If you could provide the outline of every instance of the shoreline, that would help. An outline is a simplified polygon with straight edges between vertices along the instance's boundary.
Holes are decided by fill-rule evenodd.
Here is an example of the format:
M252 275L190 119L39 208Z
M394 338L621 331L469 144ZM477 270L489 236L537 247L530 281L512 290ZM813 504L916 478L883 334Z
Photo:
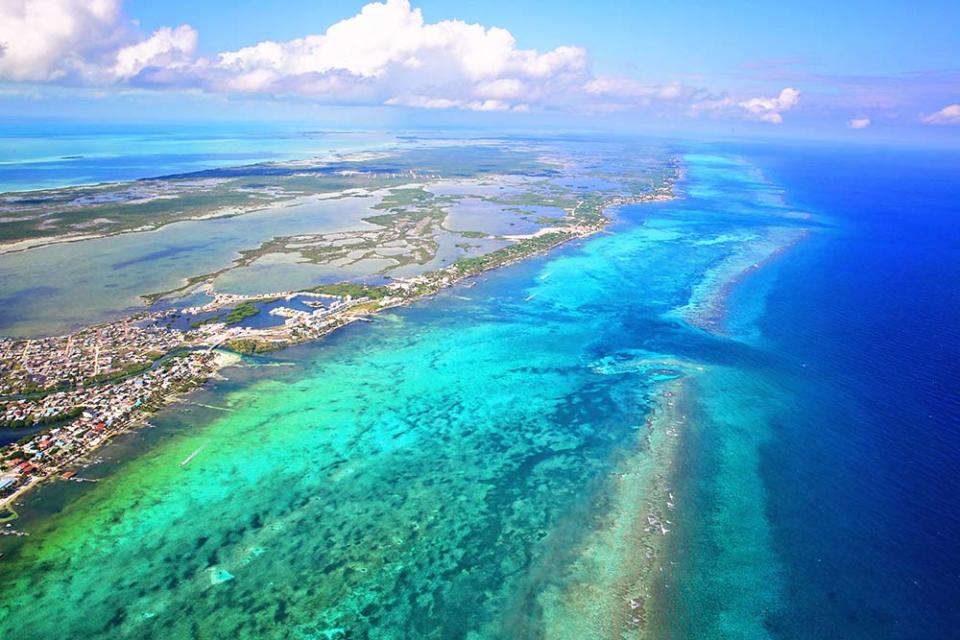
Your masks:
M0 510L7 509L13 511L14 502L33 489L58 480L68 480L63 474L90 463L89 456L96 451L107 445L116 437L147 425L148 418L165 407L173 404L189 393L205 385L211 380L219 376L221 369L239 364L243 357L233 352L215 350L205 373L189 378L184 383L185 387L171 392L160 393L150 399L150 405L137 408L127 414L121 424L104 433L103 437L75 455L59 464L52 465L43 474L29 476L29 481L19 487L12 493L0 499ZM45 431L32 435L36 438L42 436ZM15 516L6 522L15 521Z
M283 335L289 324L262 330L253 338L221 339L207 346L209 351L218 354L227 351L238 359L245 353L250 354L272 351L319 340L342 327L392 308L402 307L427 298L468 279L548 252L570 241L587 238L606 229L613 220L604 213L612 207L676 199L674 179L666 185L667 192L658 191L641 196L615 197L598 205L600 219L588 226L581 225L553 228L544 233L535 233L512 244L463 264L458 262L413 280L423 280L413 292L402 297L369 300L361 299L337 312L329 321L304 336ZM29 476L30 480L0 499L0 510L5 508L34 488L50 481L56 481L64 473L119 434L137 428L156 410L175 401L182 394L183 390L163 393L150 400L152 407L135 409L122 417L122 423L106 432L103 437L83 446L83 450L62 463L52 465L39 474ZM228 361L215 356L213 363L203 363L210 370L198 375L192 375L186 383L191 389L203 386L226 366ZM49 430L42 430L32 436L31 442L42 438ZM230 348L238 344L252 342L248 350ZM267 294L253 299L270 299L278 296ZM285 295L309 292L281 292ZM144 314L138 311L133 317ZM575 214L578 204L570 215Z

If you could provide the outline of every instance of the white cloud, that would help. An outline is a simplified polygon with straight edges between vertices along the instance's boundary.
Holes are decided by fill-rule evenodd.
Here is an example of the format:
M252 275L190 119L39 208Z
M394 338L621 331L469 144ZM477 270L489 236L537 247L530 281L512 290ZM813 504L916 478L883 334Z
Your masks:
M465 106L463 101L440 98L427 98L415 96L414 97L401 99L399 98L390 98L385 103L389 105L415 107L433 109L444 109Z
M960 103L946 106L938 111L923 117L921 121L926 124L942 125L949 124L960 124Z
M794 88L788 87L781 90L779 94L775 97L760 96L738 100L728 95L712 96L697 100L690 105L689 110L690 115L697 116L701 114L708 114L714 117L742 117L780 125L783 121L782 113L791 109L799 104L800 92Z
M859 117L851 119L847 122L847 126L852 129L865 129L871 125L871 119L868 117Z
M91 58L96 58L104 46L108 47L114 39L120 15L120 0L1 0L0 5L0 80L28 82L57 80L73 73L83 73Z
M701 112L714 113L723 112L727 111L736 106L736 101L727 95L719 98L710 98L698 101L691 105L690 110L693 115L697 115Z
M676 81L663 84L646 84L627 78L601 76L593 78L586 82L583 88L587 95L605 100L602 105L590 105L594 109L600 111L615 111L633 107L655 107L675 114L679 112L695 117L705 113L715 117L749 118L774 123L782 123L782 112L788 111L799 103L800 92L792 87L785 88L774 98L761 96L738 99L724 93L717 94L703 87L693 86Z
M608 77L598 77L592 79L585 84L584 89L588 94L633 99L643 104L648 104L654 101L688 101L705 93L703 89L686 85L676 81L665 84L644 84L628 78Z
M776 98L758 97L739 102L738 105L754 117L766 122L778 124L783 122L781 113L790 109L799 103L800 92L793 88L788 87L783 89Z
M121 49L116 53L116 61L111 71L118 79L129 79L139 74L145 69L151 67L159 67L167 69L174 69L187 66L190 62L190 58L196 46L197 32L187 24L173 29L166 27L157 30L150 38Z
M522 98L525 92L525 84L516 78L499 78L497 79L481 83L477 88L480 93L494 99L512 100Z
M198 68L202 83L219 90L268 93L293 93L347 100L356 99L430 108L453 107L478 110L504 110L532 101L543 102L567 92L573 83L587 76L587 56L583 48L563 46L544 53L519 48L508 30L451 20L425 24L420 10L411 8L408 0L388 0L364 6L359 14L330 26L325 33L283 42L264 42L239 50L220 54L216 59Z
M433 109L443 109L456 108L473 111L507 111L524 112L529 111L529 104L514 104L501 100L494 99L480 100L467 100L440 98L428 98L420 96L414 96L409 98L390 98L384 103L393 106L402 106Z

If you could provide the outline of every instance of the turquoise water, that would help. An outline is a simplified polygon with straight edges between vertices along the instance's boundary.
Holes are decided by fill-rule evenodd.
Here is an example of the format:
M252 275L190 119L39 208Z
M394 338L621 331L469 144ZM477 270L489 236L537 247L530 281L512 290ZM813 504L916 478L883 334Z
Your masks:
M40 515L45 500L56 502L57 488L37 492L23 518L34 534L2 566L7 584L0 629L99 637L600 637L633 636L664 623L651 608L657 575L670 567L663 550L684 507L672 489L677 452L702 429L690 419L699 411L732 412L718 392L741 374L726 361L744 347L695 325L719 321L703 280L721 290L718 265L751 264L769 240L798 225L790 210L753 166L733 156L689 155L685 200L623 208L612 232L484 277L472 288L461 287L310 346L252 363L202 395L202 404L223 410L167 411L156 421L167 434L51 516ZM753 474L763 431L731 441L724 482L738 482L739 494L717 507L717 521L743 523L736 539L752 564L736 563L744 589L736 610L752 611L769 603L760 586L776 582L770 536L763 524L764 489ZM735 414L760 425L765 412L745 409ZM744 425L735 419L715 426L735 435ZM738 631L757 632L755 619L736 620ZM37 614L53 606L61 612L56 620Z

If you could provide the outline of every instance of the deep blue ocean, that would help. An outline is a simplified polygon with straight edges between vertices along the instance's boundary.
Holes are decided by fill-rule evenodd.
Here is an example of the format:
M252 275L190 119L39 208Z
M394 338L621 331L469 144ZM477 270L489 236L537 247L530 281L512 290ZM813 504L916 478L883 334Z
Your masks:
M787 608L771 619L773 636L793 638L955 638L960 634L960 154L899 149L756 146L736 148L785 189L792 204L819 212L831 220L832 227L813 234L734 293L734 301L764 291L766 308L757 321L773 359L768 370L793 397L774 425L774 437L763 447L760 470L770 499L766 506L778 554L784 563Z

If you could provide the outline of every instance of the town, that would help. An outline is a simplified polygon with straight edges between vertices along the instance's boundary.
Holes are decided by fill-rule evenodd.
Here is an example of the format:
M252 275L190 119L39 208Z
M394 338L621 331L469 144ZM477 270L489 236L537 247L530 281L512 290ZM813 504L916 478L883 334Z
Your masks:
M86 329L71 335L37 340L4 340L2 346L3 394L0 398L0 426L27 430L27 436L4 449L0 466L0 506L8 503L43 479L59 476L69 480L76 472L71 468L84 463L87 454L111 438L139 424L168 401L206 381L222 367L236 361L235 353L259 353L314 339L373 310L402 303L400 296L382 296L374 308L371 298L283 292L280 297L311 296L324 300L310 313L281 306L270 311L284 320L279 326L262 329L231 325L226 322L204 323L184 331L165 326L172 316L203 313L231 306L263 303L263 296L219 296L203 307L145 313L104 326Z

